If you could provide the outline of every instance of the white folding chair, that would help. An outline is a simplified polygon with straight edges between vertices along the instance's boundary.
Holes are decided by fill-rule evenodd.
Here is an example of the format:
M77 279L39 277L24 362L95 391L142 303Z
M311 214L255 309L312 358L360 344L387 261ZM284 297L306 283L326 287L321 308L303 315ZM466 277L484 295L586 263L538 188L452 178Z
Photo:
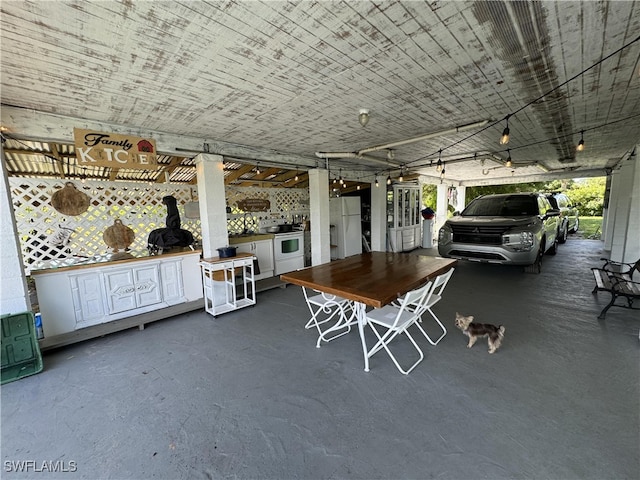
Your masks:
M357 323L354 319L355 313L351 302L345 298L311 289L312 294L304 287L302 287L306 302L311 313L311 317L304 327L308 329L316 328L319 334L316 346L318 349L322 341L328 342L350 332L351 326ZM323 331L321 326L335 319L336 315L338 316L335 324ZM334 335L327 336L335 332L341 332ZM350 315L346 315L350 311Z
M414 324L426 335L417 322L425 311L432 289L432 282L428 283L404 295L399 305L390 304L378 309L367 312L365 321L371 328L378 340L372 348L367 351L363 336L363 346L365 350L365 371L369 371L369 358L382 349L386 350L394 363L401 373L408 374L423 360L424 354L407 329ZM407 369L403 369L389 347L389 343L396 337L402 333L406 335L418 353L419 359Z
M426 305L426 308L431 315L442 330L442 334L437 340L433 341L424 330L420 328L429 342L433 345L437 345L442 338L446 335L447 331L444 325L440 321L431 309L434 305L442 299L442 294L450 279L455 269L456 268L452 268L445 273L438 276L433 282L431 293Z

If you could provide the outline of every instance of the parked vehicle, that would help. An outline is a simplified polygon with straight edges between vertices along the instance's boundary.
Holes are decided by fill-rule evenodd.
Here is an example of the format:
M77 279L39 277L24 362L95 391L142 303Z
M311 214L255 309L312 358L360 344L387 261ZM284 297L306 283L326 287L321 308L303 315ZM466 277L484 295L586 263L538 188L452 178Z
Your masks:
M546 195L535 193L511 193L480 196L473 200L461 213L446 221L439 233L438 251L441 256L480 262L519 265L524 265L526 271L539 274L544 253L554 255L557 251L559 210L552 207Z
M552 207L560 210L559 231L559 243L565 243L569 233L577 233L579 226L579 209L572 203L570 198L565 194L558 192L546 193L547 199L551 202Z

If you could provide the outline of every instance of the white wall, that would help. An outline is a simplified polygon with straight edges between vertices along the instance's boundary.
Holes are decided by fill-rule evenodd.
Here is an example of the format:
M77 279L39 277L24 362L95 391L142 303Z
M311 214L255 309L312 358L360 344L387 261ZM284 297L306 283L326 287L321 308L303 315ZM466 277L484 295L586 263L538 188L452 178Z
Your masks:
M640 156L636 154L627 156L622 162L619 169L612 171L611 190L611 195L606 217L604 238L605 242L605 250L609 251L609 259L616 261L630 263L640 258ZM635 150L640 150L640 144Z
M0 146L0 155L2 174L2 179L0 183L0 314L15 314L31 310L30 304L18 238L14 213L8 181L3 148Z

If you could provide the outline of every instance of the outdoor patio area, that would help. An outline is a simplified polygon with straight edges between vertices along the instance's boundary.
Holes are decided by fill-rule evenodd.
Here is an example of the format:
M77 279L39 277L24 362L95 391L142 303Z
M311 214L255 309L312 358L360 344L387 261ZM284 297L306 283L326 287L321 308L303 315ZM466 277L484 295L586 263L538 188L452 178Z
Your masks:
M331 478L386 479L637 479L640 471L639 408L640 312L613 307L602 322L596 318L611 296L604 292L592 296L594 281L590 268L602 266L603 242L570 237L555 256L544 256L541 275L523 273L522 268L460 262L435 311L449 332L436 347L416 336L426 358L407 376L400 374L384 351L372 357L366 374L358 329L316 349L317 331L303 329L309 315L300 287L276 288L258 293L257 305L214 318L202 310L149 324L143 331L132 329L44 353L44 371L1 386L2 478L171 479L327 479ZM454 326L455 312L475 316L476 321L506 326L503 346L491 356L484 338L467 350L467 338ZM401 358L408 341L394 343ZM427 314L423 322L427 331L435 325ZM436 255L435 249L406 253ZM42 474L55 466L56 473Z

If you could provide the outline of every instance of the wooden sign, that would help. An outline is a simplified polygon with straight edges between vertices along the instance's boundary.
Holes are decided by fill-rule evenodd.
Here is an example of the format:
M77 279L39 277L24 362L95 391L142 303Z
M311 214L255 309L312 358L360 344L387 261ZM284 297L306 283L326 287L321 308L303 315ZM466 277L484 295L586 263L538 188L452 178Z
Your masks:
M75 148L79 166L83 167L94 166L102 167L155 170L157 166L157 156L155 140L146 138L74 128L74 136Z
M270 210L270 201L265 199L253 198L249 198L236 202L239 209L245 212L264 212Z

